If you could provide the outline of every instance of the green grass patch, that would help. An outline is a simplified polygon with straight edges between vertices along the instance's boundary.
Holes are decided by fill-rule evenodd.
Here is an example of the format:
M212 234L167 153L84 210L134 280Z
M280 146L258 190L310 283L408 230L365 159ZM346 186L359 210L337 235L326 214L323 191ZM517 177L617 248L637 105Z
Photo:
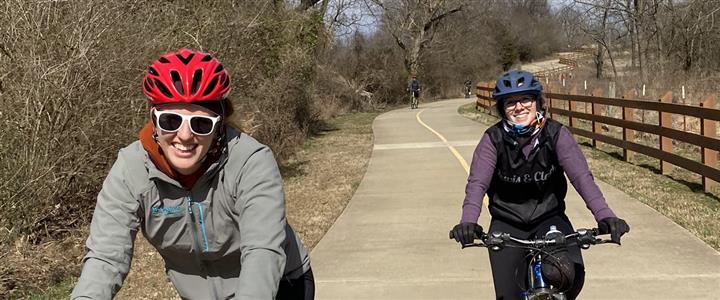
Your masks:
M34 291L28 295L24 297L20 298L9 298L12 299L43 300L67 299L69 298L76 281L76 278L69 278L55 285L48 287L47 289Z
M591 140L580 136L575 136L582 150L595 177L621 190L636 199L646 204L688 230L715 249L720 251L720 187L708 193L702 190L701 176L678 167L674 167L668 175L661 175L659 160L636 153L632 162L626 162L622 160L622 149L599 142L596 148L591 147ZM460 107L457 112L466 117L490 125L497 122L496 118L475 110L474 102ZM690 156L689 150L682 153Z
M486 109L480 108L476 108L475 101L461 106L458 109L458 113L470 119L486 124L491 125L499 121L500 119L492 115L488 114Z

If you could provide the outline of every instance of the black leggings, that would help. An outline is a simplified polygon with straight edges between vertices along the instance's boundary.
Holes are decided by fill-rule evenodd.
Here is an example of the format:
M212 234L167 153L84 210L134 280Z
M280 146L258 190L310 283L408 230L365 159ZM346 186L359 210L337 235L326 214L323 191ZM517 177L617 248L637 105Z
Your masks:
M297 279L289 279L285 278L281 279L278 290L276 300L313 300L314 298L315 287L313 274L311 269L310 269Z
M521 299L521 293L525 289L528 263L530 258L526 258L526 250L506 247L499 251L489 251L492 272L496 295L496 299L510 300ZM498 231L509 233L514 236L523 239L542 237L548 231L551 225L555 225L558 230L566 234L574 232L574 230L566 215L550 217L536 226L529 228L519 228L508 223L492 218L488 232ZM568 253L575 266L575 276L573 285L570 290L565 292L567 299L571 300L576 298L582 289L584 282L585 271L580 248L576 246L568 246Z

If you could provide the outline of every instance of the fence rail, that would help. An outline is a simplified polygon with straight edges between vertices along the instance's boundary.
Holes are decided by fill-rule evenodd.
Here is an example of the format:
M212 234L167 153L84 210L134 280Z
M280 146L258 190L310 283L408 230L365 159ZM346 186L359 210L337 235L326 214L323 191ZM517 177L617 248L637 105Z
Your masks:
M534 72L535 77L540 78L546 78L551 76L555 74L563 74L572 71L576 67L574 67L570 65L564 65L562 66L550 69L542 70L543 71Z
M634 159L634 153L640 153L660 160L660 169L663 174L668 174L674 165L698 174L702 177L702 184L705 191L710 191L720 183L720 170L717 163L720 150L720 140L717 135L717 123L720 119L720 110L715 109L717 102L715 94L704 97L700 106L681 105L672 103L672 92L665 93L660 99L654 100L633 99L635 94L632 90L626 91L623 98L609 98L601 96L603 90L595 89L592 96L576 95L576 87L570 87L568 93L542 93L546 100L547 109L550 117L557 120L556 116L565 116L568 121L563 121L573 134L583 136L592 140L592 145L597 146L597 141L623 148L623 160L630 161ZM498 116L491 95L495 83L481 82L477 86L477 93L476 109ZM699 118L699 133L673 128L672 115ZM691 159L674 152L673 140L700 147L700 161ZM638 143L636 132L640 132L657 136L658 146L654 147ZM643 116L645 111L656 112L658 116L657 124L647 123L643 118L640 122L636 116L636 111L643 111ZM607 125L620 128L622 138L613 137ZM608 116L607 111L612 107L620 108L621 112L620 117ZM580 128L581 124L589 124L591 130ZM591 112L586 111L589 104Z

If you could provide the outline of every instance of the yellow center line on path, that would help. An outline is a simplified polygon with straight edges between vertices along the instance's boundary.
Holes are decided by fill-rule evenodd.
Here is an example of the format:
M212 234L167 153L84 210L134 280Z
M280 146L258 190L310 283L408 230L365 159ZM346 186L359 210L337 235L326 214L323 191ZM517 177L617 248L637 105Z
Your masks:
M460 154L456 149L456 148L451 145L445 137L425 123L424 123L420 117L421 113L426 109L423 109L416 114L416 118L419 123L437 136L438 136L449 149L460 163L464 170L469 176L469 167L465 159ZM487 209L489 200L488 199L487 194L484 194L482 204Z
M445 144L453 154L460 163L464 170L469 176L469 167L466 161L460 154L456 149L456 148L451 145L445 137L435 130L422 121L420 117L421 113L424 112L424 108L416 114L416 118L419 123L427 129L439 137Z

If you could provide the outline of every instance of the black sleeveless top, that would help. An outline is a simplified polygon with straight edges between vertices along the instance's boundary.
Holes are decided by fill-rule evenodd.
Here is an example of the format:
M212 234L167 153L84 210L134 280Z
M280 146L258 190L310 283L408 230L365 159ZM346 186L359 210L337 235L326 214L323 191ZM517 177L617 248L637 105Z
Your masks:
M555 146L562 124L553 120L547 119L545 124L538 134L537 139L537 146L533 147L527 158L523 154L522 145L503 128L502 120L487 130L496 151L497 157L496 167L487 193L490 200L489 205L489 211L492 217L520 226L536 224L551 216L564 214L565 208L564 198L567 192L567 183L564 175L564 171L560 165L555 150ZM529 142L534 143L534 136Z

